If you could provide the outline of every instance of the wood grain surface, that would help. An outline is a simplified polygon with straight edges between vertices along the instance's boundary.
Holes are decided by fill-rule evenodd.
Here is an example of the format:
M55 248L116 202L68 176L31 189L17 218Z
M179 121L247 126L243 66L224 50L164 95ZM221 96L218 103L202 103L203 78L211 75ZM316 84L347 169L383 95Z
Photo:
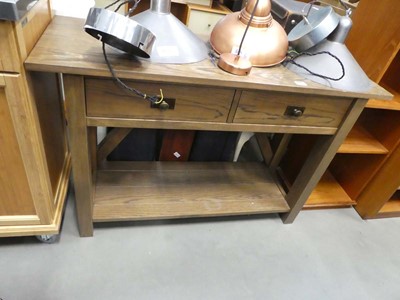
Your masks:
M370 91L363 93L357 93L333 89L305 79L288 70L281 65L269 68L253 68L251 74L245 77L232 75L221 70L208 60L197 63L180 65L174 64L160 64L150 63L144 59L140 59L123 54L108 48L109 58L119 77L127 79L146 80L152 80L156 78L160 82L213 86L218 87L232 87L244 89L253 89L302 93L320 95L345 96L345 97L390 99L391 95L377 85L373 85ZM109 77L110 73L104 60L100 42L84 32L83 27L84 20L56 16L32 51L25 63L26 69L31 70L105 77Z
M340 99L332 97L326 97L310 95L304 95L300 96L297 94L270 92L265 92L243 91L238 108L235 115L234 122L240 123L263 124L291 125L298 126L333 127L337 127L340 123L348 109L352 100L348 98ZM286 110L288 106L301 107L305 110L302 115L297 117L285 114Z
M157 163L147 162L116 163L108 162L97 174L96 194L94 201L93 221L133 220L192 217L201 216L231 215L280 212L288 211L288 207L280 191L265 166L261 163L204 163L188 162L184 164L173 162L161 162Z
M189 85L177 85L153 82L151 83L146 83L134 81L126 81L128 85L149 95L160 95L160 88L164 95L175 99L175 105L173 109L162 110L158 108L151 108L149 101L126 91L122 89L111 80L87 79L85 81L87 102L87 112L88 116L99 116L148 119L169 120L196 120L220 122L226 122L235 90L234 89L202 87Z

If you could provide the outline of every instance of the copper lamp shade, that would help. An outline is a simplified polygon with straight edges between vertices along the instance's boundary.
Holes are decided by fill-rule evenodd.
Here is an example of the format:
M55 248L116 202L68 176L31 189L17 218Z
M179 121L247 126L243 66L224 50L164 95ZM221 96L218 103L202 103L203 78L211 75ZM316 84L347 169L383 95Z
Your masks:
M283 61L286 56L288 45L288 40L286 32L281 25L272 18L271 13L271 4L270 0L259 0L242 46L242 51L248 58L253 66L262 67L266 67L275 65ZM250 20L251 14L256 4L256 0L249 0L245 8L238 12L227 15L216 24L210 36L210 43L213 49L219 54L235 52L232 49L239 48L240 44L247 25Z

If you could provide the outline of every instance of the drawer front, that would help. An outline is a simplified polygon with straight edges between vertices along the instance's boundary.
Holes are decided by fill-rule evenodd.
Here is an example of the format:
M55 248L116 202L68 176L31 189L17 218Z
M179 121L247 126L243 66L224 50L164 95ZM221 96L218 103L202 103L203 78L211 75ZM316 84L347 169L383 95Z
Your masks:
M86 91L87 115L93 117L129 118L140 119L171 120L184 120L197 121L220 122L226 122L228 114L234 94L234 89L204 87L175 85L160 83L147 83L131 81L126 81L127 85L149 95L159 95L162 88L164 98L171 98L175 99L175 105L173 109L162 110L158 108L151 108L150 102L132 94L122 89L110 80L104 79L88 79L85 81Z
M337 128L348 109L352 101L351 99L343 99L334 97L306 95L275 92L263 92L243 91L240 100L234 119L234 123L242 123L259 124L299 126L324 127L332 127Z
M227 14L220 13L203 11L192 9L190 13L190 17L187 25L192 32L200 36L204 36L209 37L216 23Z

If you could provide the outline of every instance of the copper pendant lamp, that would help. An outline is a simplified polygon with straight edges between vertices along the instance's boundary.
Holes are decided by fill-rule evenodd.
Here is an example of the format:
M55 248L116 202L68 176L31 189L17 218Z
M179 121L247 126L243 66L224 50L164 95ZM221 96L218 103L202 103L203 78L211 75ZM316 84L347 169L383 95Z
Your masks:
M251 65L259 67L266 67L278 64L284 60L286 56L288 45L288 40L286 32L280 24L271 17L271 4L270 0L249 0L244 8L240 11L227 15L216 24L210 36L210 43L215 52L221 55L221 57L228 57L228 60L235 60L240 64L248 65L248 63L244 61L243 57L247 57ZM242 41L241 52L243 56L237 56L237 51ZM249 25L247 32L245 32L247 25ZM242 42L244 34L245 37Z

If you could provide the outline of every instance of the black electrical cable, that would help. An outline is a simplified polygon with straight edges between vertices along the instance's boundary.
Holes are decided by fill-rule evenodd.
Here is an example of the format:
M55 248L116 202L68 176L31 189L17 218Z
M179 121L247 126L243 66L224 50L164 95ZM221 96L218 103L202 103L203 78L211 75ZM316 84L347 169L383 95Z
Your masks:
M341 80L345 75L345 70L344 66L342 62L338 57L331 53L327 51L321 51L319 52L313 53L303 52L298 54L293 57L289 56L286 60L285 63L291 63L305 70L310 73L310 74L321 78L330 80L337 81ZM335 78L316 73L310 70L304 66L296 62L295 61L296 58L303 56L313 56L320 55L322 54L326 54L332 57L337 60L341 67L342 73L341 77Z
M108 5L103 8L106 9L107 9L112 6L121 1L119 0L117 0Z
M141 1L142 0L131 0L128 2L134 2L134 4L127 12L126 16L128 15L136 9L138 5Z
M118 78L111 64L108 59L105 48L105 43L102 43L102 47L104 58L108 67L108 68L111 73L113 78L118 85L124 89L128 90L128 91L149 101L154 103L158 103L160 100L159 96L154 96L156 95L149 96L142 92L138 90L128 86Z
M125 1L119 4L118 7L113 11L116 12L117 12L122 6L131 2L132 2L132 0L128 0L126 1Z
M246 35L251 23L253 18L259 2L259 0L257 0L253 9L248 23L246 27L240 43L237 55L241 56L240 55L241 49Z

